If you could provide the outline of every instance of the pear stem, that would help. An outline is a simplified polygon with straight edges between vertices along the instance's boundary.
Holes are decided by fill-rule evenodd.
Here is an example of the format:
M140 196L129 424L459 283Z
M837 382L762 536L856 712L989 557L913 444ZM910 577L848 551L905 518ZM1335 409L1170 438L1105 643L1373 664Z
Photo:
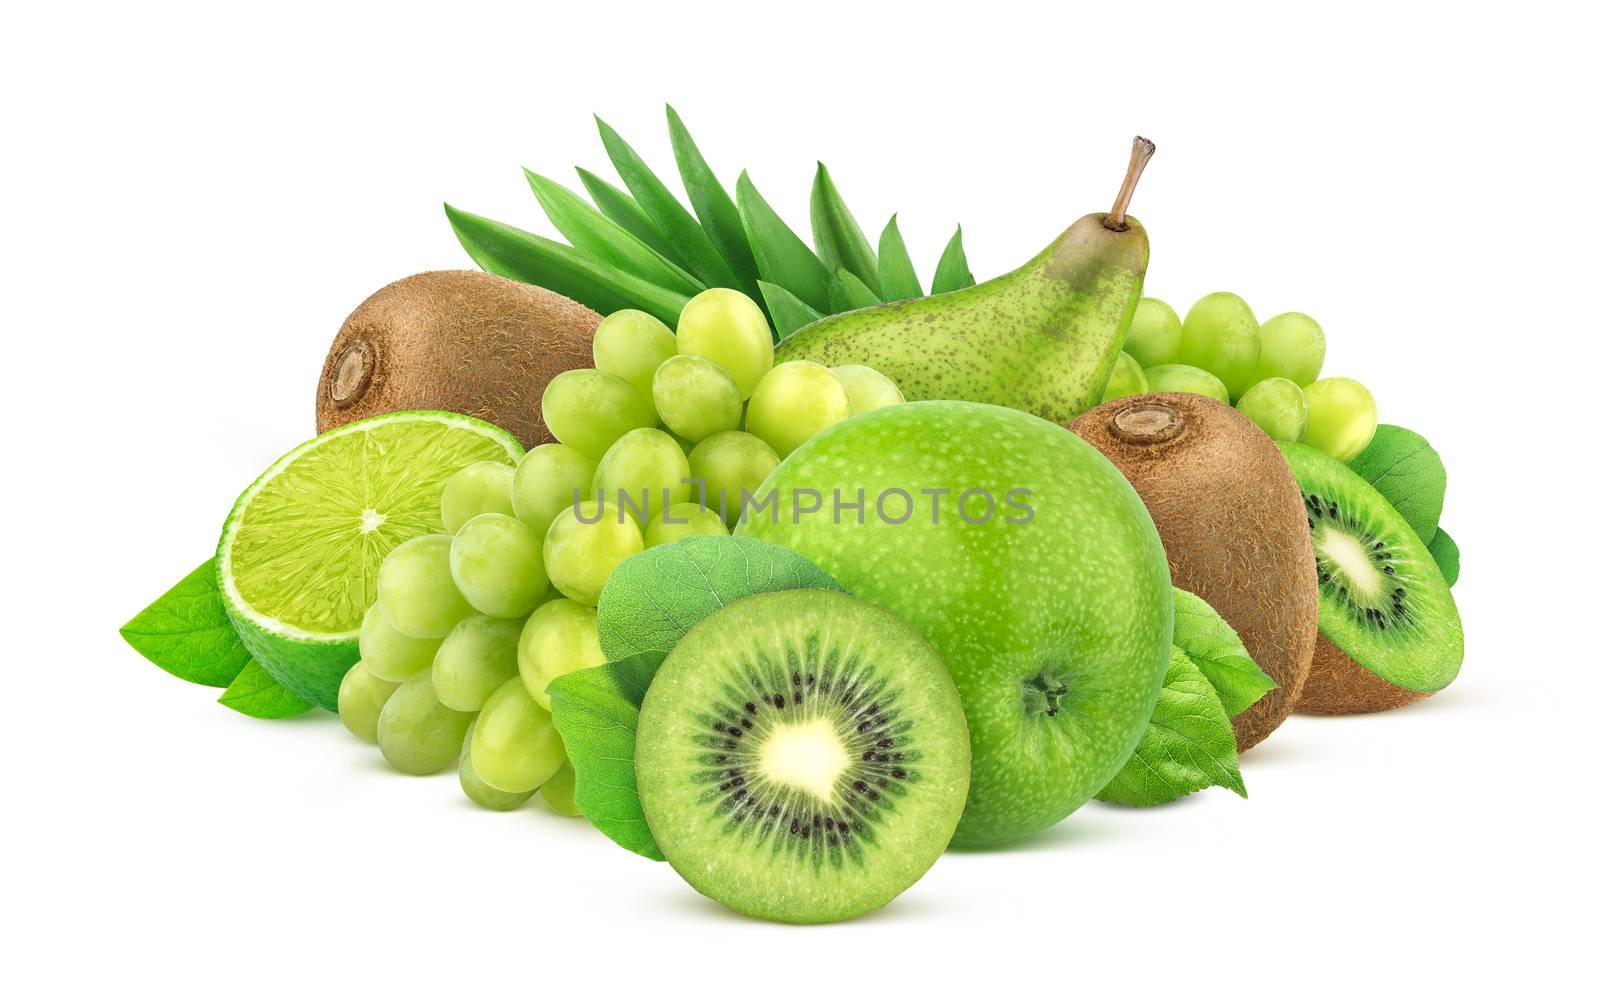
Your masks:
M1109 213L1103 224L1108 229L1119 232L1127 230L1126 212L1137 184L1145 167L1155 152L1155 144L1144 137L1135 137L1128 167L1121 188Z

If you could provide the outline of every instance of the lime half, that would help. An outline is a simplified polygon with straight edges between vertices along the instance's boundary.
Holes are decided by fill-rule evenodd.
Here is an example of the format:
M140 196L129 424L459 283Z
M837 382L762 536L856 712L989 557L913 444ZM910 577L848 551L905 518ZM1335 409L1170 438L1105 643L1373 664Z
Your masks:
M336 709L340 680L358 658L357 635L363 615L373 601L379 564L394 547L418 535L444 532L439 503L444 482L467 464L488 459L516 464L524 451L514 436L499 427L471 417L440 411L403 411L344 425L305 443L280 458L238 498L223 528L216 563L223 600L246 648L285 688L323 707Z

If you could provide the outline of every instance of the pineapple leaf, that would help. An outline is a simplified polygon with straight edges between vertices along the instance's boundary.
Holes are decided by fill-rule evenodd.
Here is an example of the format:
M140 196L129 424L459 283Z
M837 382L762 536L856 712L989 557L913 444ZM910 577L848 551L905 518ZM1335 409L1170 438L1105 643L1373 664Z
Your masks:
M897 216L891 216L880 237L878 252L879 256L881 293L885 301L919 298L923 296L923 292L897 222Z
M463 248L485 272L540 286L572 298L603 315L628 307L643 309L674 328L688 297L633 277L561 243L445 205L446 216Z
M829 280L829 304L831 312L836 313L877 305L880 301L861 279L845 269L838 269Z
M707 236L720 254L738 276L741 289L758 298L757 267L736 205L714 174L676 111L668 104L666 111L674 154L687 194Z
M681 268L687 265L631 195L583 168L575 168L585 189L600 212L657 252Z
M760 194L745 171L739 177L736 189L741 216L762 280L783 288L815 310L828 312L828 270L806 244L782 220Z
M776 336L775 340L780 341L800 328L823 318L823 314L814 309L784 288L764 281L759 281L758 285L773 320Z
M738 279L692 214L678 201L631 147L604 121L596 117L596 122L608 154L619 175L642 209L686 262L689 271L708 287L738 287Z
M811 195L811 220L814 242L818 256L830 270L844 269L854 273L875 295L880 291L877 257L858 224L843 200L825 166L819 161Z
M692 296L704 288L698 280L654 251L623 228L591 207L574 193L553 181L525 169L524 173L537 198L551 222L575 249L631 275L656 285Z
M969 269L962 242L962 232L959 225L943 252L937 266L931 289L932 293L936 294L965 288L974 284L974 279Z

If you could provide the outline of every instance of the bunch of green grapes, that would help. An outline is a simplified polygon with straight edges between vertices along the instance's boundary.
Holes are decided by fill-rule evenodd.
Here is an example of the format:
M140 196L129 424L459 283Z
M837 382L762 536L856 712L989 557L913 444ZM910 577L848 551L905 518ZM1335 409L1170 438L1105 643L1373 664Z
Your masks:
M740 291L717 288L698 293L682 311L676 332L642 310L622 310L606 318L594 332L594 368L564 372L549 383L542 401L544 423L570 456L562 464L577 482L579 461L591 463L587 494L579 499L564 482L561 493L518 504L538 508L547 530L546 555L553 584L572 600L592 605L614 564L609 557L699 534L724 533L738 522L746 499L782 459L816 434L855 413L904 401L894 384L877 371L861 366L824 367L807 361L774 365L773 334L760 307ZM545 475L527 477L530 496Z
M429 775L457 762L462 789L474 802L499 811L519 807L538 790L554 811L575 815L569 764L547 706L531 694L550 665L538 657L552 647L551 614L564 601L552 589L544 564L543 532L517 515L514 498L517 470L507 464L486 461L467 466L447 480L441 495L441 519L448 533L419 536L392 550L379 569L376 600L366 612L359 634L361 660L345 675L339 695L339 715L352 734L378 745L387 762L403 772ZM582 666L601 662L591 609L582 634L558 638L562 656L574 651Z
M1196 393L1233 405L1276 440L1303 442L1345 462L1355 457L1370 443L1377 425L1376 401L1364 385L1347 377L1319 378L1325 354L1325 336L1317 322L1302 312L1282 313L1260 324L1246 301L1231 292L1216 292L1199 299L1182 320L1166 302L1146 297L1139 301L1122 352L1114 367L1104 399L1158 391Z
M340 687L339 714L351 733L377 744L389 763L406 773L431 774L457 761L461 786L471 801L496 810L516 809L537 790L555 811L576 815L573 773L551 716L547 686L560 675L603 663L595 607L608 578L623 561L645 549L696 535L727 535L747 500L784 457L817 433L855 413L904 401L894 383L870 368L795 362L774 366L772 333L759 306L738 291L712 288L689 301L675 333L648 313L625 309L605 319L594 333L594 368L564 372L549 383L542 401L543 420L558 441L530 450L516 467L496 462L474 463L455 474L443 487L439 508L446 533L416 537L392 551L379 569L377 595L360 628L360 659Z

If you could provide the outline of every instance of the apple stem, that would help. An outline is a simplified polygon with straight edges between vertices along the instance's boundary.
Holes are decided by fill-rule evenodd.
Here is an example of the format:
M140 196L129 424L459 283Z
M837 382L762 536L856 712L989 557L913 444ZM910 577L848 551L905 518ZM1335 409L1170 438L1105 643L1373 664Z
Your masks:
M1128 167L1119 192L1109 214L1104 222L1105 228L1120 232L1127 230L1126 212L1136 186L1145 167L1155 152L1155 144L1144 137L1135 137Z

